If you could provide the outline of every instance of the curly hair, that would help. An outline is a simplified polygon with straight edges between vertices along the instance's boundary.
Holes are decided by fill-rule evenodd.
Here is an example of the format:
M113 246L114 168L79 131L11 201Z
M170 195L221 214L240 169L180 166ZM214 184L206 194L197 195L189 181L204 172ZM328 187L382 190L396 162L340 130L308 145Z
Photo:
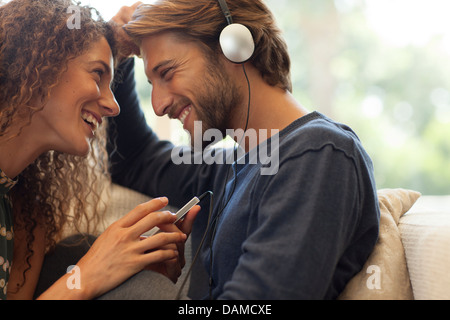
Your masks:
M93 43L105 36L115 57L117 52L112 28L104 21L96 10L70 0L13 0L8 3L0 6L0 140L11 139L20 134L10 132L11 124L16 113L25 108L28 121L24 126L31 124L33 114L43 109L53 87L58 85L60 77L67 69L68 62L87 51ZM40 156L19 175L19 182L11 192L15 220L14 225L15 230L24 229L27 236L27 264L30 269L30 259L33 254L32 245L34 238L33 233L38 224L44 227L47 252L53 249L65 230L77 230L94 234L99 214L105 206L101 201L103 193L110 181L107 162L105 121L91 142L91 151L87 157L82 157L65 154L55 151L48 151ZM68 21L72 15L70 8L77 8L80 28L69 28ZM41 99L44 103L41 109L32 108L31 99ZM23 276L25 281L25 270Z
M188 0L165 0L151 4L139 6L136 11L131 22L124 26L125 30L135 41L139 45L143 38L165 31L170 31L180 33L186 38L203 43L209 50L211 54L217 54L221 52L219 48L219 39L220 33L227 24L225 17L217 1L205 0L192 1ZM273 15L262 0L234 0L227 3L234 22L245 25L252 33L255 44L255 51L250 61L259 71L267 83L292 92L292 85L290 77L290 59L285 41L281 36L281 31L276 25Z

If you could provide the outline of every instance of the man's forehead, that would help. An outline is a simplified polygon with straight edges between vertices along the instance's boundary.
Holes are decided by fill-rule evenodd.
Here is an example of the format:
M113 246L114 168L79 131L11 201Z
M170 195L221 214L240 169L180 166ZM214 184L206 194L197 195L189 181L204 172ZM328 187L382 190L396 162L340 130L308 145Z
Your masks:
M163 49L163 46L169 46L167 47L174 46L180 44L181 41L182 43L182 38L177 35L177 33L166 31L168 32L163 32L157 33L147 36L141 40L141 48L145 49L146 48L151 48L160 50Z
M141 43L141 54L144 60L150 62L157 63L156 60L160 59L164 59L165 56L169 56L174 53L174 48L176 44L168 32L163 34L157 34L150 36L144 38Z
M181 37L178 33L170 32L163 32L144 38L141 43L141 55L144 60L146 69L148 71L154 71L154 69L165 62L184 58L193 52L192 50L199 51L198 48L193 41L187 41Z

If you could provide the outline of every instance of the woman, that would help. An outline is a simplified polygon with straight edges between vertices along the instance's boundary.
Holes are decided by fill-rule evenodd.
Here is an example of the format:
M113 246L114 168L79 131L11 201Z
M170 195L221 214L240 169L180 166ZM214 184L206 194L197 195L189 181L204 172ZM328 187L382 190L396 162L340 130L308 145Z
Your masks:
M92 9L85 7L69 7L75 4L69 0L13 0L0 8L0 298L32 299L44 257L61 238L65 230L81 229L82 225L90 232L102 207L101 195L108 180L104 137L106 118L117 115L120 111L111 90L117 51L111 27L99 18L93 19ZM39 297L55 299L71 298L92 299L112 289L134 274L147 267L162 272L174 281L179 273L177 244L183 243L187 236L173 225L174 216L168 212L153 213L167 205L167 198L160 198L141 205L112 225L97 239L89 251L77 264L83 280L80 289L70 290L67 285L68 274L60 279ZM142 238L141 235L156 225L166 231L149 238ZM193 219L186 218L183 231L190 228Z

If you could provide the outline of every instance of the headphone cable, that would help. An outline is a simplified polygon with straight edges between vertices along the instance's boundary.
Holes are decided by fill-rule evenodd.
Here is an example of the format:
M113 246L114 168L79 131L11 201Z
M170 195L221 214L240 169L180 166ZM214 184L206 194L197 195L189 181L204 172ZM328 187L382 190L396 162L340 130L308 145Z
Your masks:
M212 276L213 256L213 252L212 248L217 229L218 220L221 216L224 210L230 201L235 190L237 178L237 168L233 168L234 174L234 179L232 189L228 198L225 204L218 213L213 220L214 227L210 243L210 264L209 269L210 267L209 274L209 299L212 300ZM227 179L228 177L230 168L237 164L237 148L241 145L246 133L248 126L250 110L251 102L251 88L247 73L245 68L245 64L242 64L244 74L247 82L248 88L248 97L249 95L248 101L246 122L244 131L242 136L238 144L234 150L235 162L228 168L227 173ZM226 189L226 184L223 190L222 197L224 197Z
M204 233L201 240L199 245L193 258L191 264L187 273L180 287L176 296L175 300L180 300L181 293L189 277L195 262L196 261L200 251L201 247L202 247L209 229L210 221L212 216L213 206L213 192L211 191L207 191L199 197L199 200L202 200L205 196L209 194L210 196L210 205L207 223L207 228Z
M175 300L179 300L183 289L190 276L191 272L206 239L207 234L209 233L210 228L214 223L214 227L210 243L210 257L209 288L209 299L212 300L212 275L213 253L212 247L217 228L217 222L234 193L237 179L237 171L234 167L234 179L231 192L226 202L211 222L213 208L214 196L212 191L207 191L198 198L202 200L206 195L210 194L210 206L208 215L207 226L193 258L190 266L176 296ZM241 145L242 141L245 137L245 134L248 128L251 100L251 88L247 73L244 64L242 64L243 70L247 83L249 96L247 110L247 115L244 133L238 144L234 149L235 162L228 167L226 176L228 177L230 169L237 163L237 148ZM221 195L221 199L224 197L226 189L226 184Z

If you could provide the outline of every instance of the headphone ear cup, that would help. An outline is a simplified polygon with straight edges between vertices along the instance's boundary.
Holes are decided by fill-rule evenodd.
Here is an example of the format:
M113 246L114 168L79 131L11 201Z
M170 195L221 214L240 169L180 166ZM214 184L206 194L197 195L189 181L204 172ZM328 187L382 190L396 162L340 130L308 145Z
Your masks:
M220 35L219 41L222 51L226 58L235 63L241 63L245 62L250 59L254 52L255 47L252 35L248 28L241 24L234 23L229 25L223 29Z

